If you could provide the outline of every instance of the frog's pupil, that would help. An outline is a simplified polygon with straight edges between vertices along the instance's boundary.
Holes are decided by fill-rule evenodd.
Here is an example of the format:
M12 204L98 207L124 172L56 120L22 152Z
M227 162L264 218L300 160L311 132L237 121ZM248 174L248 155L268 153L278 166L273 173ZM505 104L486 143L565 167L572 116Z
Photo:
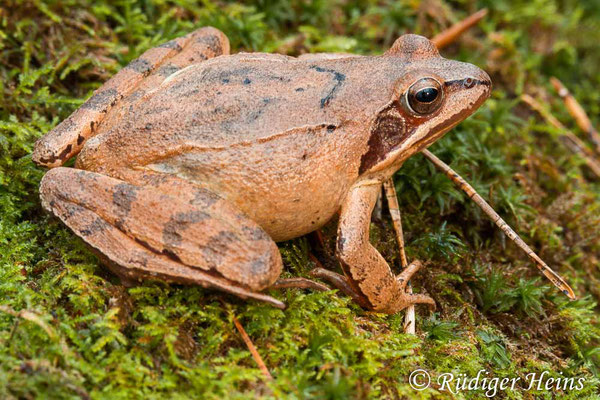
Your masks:
M430 87L428 88L424 88L417 92L415 97L417 101L424 103L429 103L433 101L437 98L438 92L438 90L434 88Z

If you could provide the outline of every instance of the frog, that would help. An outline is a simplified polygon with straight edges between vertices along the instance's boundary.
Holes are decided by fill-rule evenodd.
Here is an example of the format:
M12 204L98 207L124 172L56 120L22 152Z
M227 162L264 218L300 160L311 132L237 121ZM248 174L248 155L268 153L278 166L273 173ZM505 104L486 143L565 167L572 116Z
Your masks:
M369 240L370 217L384 182L394 174L408 158L422 151L478 109L491 93L491 80L486 72L472 64L443 58L430 40L415 34L401 35L385 53L377 55L322 53L295 56L257 52L230 53L229 39L216 28L204 27L150 49L116 73L73 113L35 143L32 161L49 169L40 181L39 193L42 207L60 220L89 246L107 267L125 282L132 284L152 280L211 288L285 308L286 304L265 292L278 284L284 266L277 243L306 235L337 219L335 253L343 274L317 267L312 277L324 280L369 311L393 314L417 303L435 307L432 296L407 292L407 283L423 265L418 259L397 275ZM63 166L73 157L77 157L72 167Z

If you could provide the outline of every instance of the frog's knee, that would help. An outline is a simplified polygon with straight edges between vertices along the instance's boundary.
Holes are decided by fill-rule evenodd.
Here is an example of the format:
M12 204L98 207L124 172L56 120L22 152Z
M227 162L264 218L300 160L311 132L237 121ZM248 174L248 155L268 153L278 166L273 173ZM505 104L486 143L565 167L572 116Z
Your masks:
M253 291L260 291L272 285L278 278L281 273L283 264L277 245L259 226L254 225L251 220L241 221L241 226L230 226L215 234L209 235L202 250L202 255L207 266L229 280L237 283ZM213 217L219 219L218 213L213 213Z
M204 47L208 52L212 53L212 56L227 55L230 53L230 44L228 38L223 32L216 28L208 26L210 27L206 27L200 28L190 34L192 37L195 44Z
M250 289L257 291L263 290L274 284L281 274L283 265L281 256L278 248L275 242L271 241L266 248L253 259L248 262L244 267L240 268L240 274L248 274L243 280L247 283Z
M54 207L55 202L59 199L60 192L64 187L66 183L66 179L68 176L69 168L62 167L58 167L48 171L43 177L40 183L39 192L42 206L46 211L52 212Z

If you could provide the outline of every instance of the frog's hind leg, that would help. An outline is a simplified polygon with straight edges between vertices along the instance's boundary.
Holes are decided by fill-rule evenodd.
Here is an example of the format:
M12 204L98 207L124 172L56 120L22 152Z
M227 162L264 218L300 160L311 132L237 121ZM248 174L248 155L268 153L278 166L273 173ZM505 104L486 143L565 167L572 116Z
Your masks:
M48 172L42 180L40 191L43 206L59 218L106 260L110 268L120 276L133 280L158 278L168 281L216 288L244 298L251 298L267 302L280 308L285 308L284 303L258 292L271 286L281 274L282 262L277 246L261 228L231 204L208 190L197 190L193 201L159 191L152 187L134 185L96 173L69 168L57 168Z
M63 165L70 158L80 152L86 140L94 136L99 125L112 107L122 99L131 95L141 86L145 86L164 79L178 68L184 67L194 63L224 54L229 54L229 43L227 37L217 29L205 26L187 35L170 41L146 51L143 55L129 63L101 87L78 109L53 129L36 142L32 158L37 164L51 168Z

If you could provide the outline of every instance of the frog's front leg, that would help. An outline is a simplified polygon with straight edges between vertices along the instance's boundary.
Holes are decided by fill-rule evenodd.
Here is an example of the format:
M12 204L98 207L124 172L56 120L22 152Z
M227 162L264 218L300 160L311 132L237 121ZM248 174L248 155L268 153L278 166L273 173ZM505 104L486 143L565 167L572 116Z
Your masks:
M274 284L281 272L282 262L277 246L264 230L229 202L212 192L201 188L195 188L195 192L179 195L177 186L168 191L159 190L151 186L138 186L97 173L69 168L60 167L50 170L44 177L39 188L43 207L58 217L98 253L115 274L130 280L156 279L215 288L246 298L252 298L270 303L281 308L285 308L284 303L258 292Z
M347 283L361 300L359 304L376 311L388 313L396 313L411 304L420 303L435 306L435 302L429 296L405 293L406 285L411 276L422 266L417 262L412 264L397 277L392 272L386 261L369 242L369 230L372 211L380 191L381 182L359 183L351 189L342 207L338 229L337 246L337 256L342 265ZM335 280L330 279L331 283L345 291L349 288L336 284Z

